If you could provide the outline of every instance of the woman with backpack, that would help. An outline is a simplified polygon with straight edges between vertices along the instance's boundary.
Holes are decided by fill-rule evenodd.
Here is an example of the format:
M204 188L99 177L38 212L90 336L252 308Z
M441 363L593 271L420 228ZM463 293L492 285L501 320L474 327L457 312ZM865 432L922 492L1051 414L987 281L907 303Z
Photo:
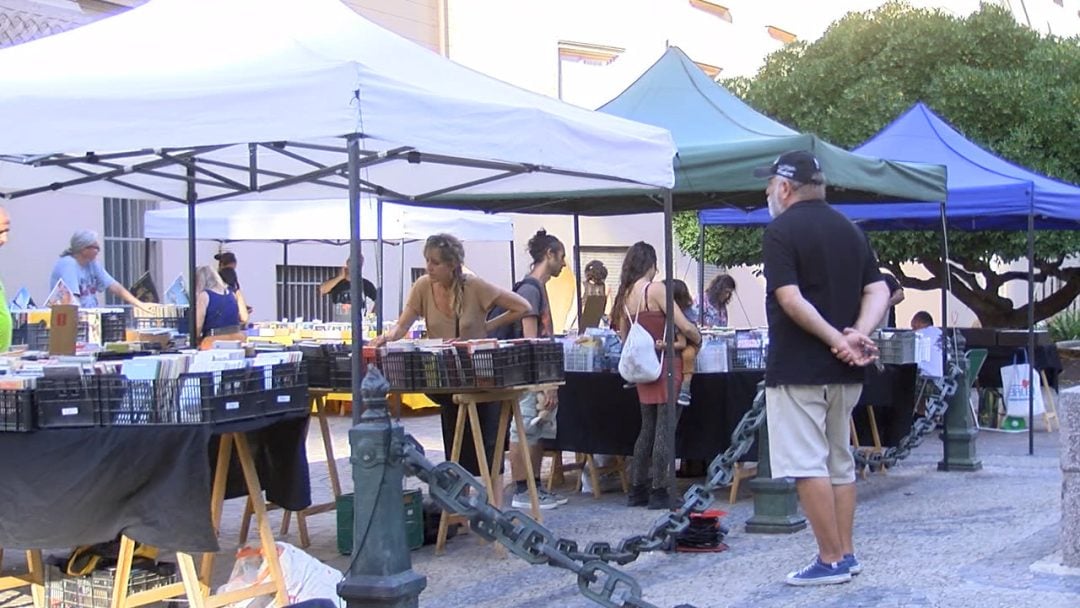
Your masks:
M447 340L486 338L501 327L517 322L531 309L525 299L511 291L496 286L474 275L466 275L463 270L465 258L464 245L451 234L436 234L427 239L423 250L427 272L414 283L394 328L375 339L372 343L375 347L404 337L418 317L425 320L428 338ZM481 420L481 432L488 461L492 461L498 428L499 404L478 404L478 410ZM440 406L445 454L451 454L458 406L448 393L428 396ZM474 450L462 450L459 464L475 475L481 474ZM466 424L463 446L473 445L471 428ZM489 320L488 312L498 306L505 311Z
M641 412L641 430L635 443L631 471L632 488L628 501L629 506L646 506L650 509L671 509L675 492L674 448L676 427L681 407L668 405L666 363L661 355L661 374L655 381L636 384ZM689 343L701 344L701 335L696 326L688 320L677 306L669 312L666 306L666 283L653 281L657 271L657 255L652 245L639 241L629 248L623 263L619 287L611 313L614 326L625 343L632 325L639 324L652 336L658 351L663 352L667 314L673 314L676 329L684 335ZM682 360L677 357L674 361L675 387L680 386L682 375Z

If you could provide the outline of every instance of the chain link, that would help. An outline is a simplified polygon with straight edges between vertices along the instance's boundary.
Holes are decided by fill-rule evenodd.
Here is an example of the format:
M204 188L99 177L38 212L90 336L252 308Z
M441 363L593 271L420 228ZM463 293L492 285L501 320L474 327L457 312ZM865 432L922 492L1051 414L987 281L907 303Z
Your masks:
M870 467L872 471L884 467L892 467L899 461L909 456L913 449L919 446L930 432L936 428L937 421L943 417L948 408L948 402L955 394L958 389L964 370L959 357L952 355L960 350L952 346L951 341L945 340L950 352L948 363L948 374L943 378L931 379L937 391L927 397L925 416L914 421L911 431L899 441L897 446L891 447L879 452L868 453L853 449L856 465L860 467Z
M683 505L654 521L647 534L627 537L614 545L606 542L589 542L582 551L577 541L556 537L553 532L517 509L503 511L489 504L485 485L458 464L450 462L433 464L424 457L423 449L413 437L407 437L401 449L408 472L428 484L430 495L443 509L468 518L474 533L487 540L500 543L516 556L533 565L544 564L577 574L579 591L588 599L608 608L658 608L641 598L641 587L634 578L610 565L625 565L634 561L643 553L674 548L677 536L689 528L690 514L704 512L714 501L714 491L732 483L734 476L734 466L752 447L766 415L764 385L760 382L752 405L732 432L732 444L709 464L706 483L692 485L683 495ZM875 454L854 453L859 466L891 466L909 455L935 426L935 422L947 409L949 400L956 392L963 369L955 357L951 357L947 377L933 380L938 393L929 397L925 417L916 420L910 433L897 446Z

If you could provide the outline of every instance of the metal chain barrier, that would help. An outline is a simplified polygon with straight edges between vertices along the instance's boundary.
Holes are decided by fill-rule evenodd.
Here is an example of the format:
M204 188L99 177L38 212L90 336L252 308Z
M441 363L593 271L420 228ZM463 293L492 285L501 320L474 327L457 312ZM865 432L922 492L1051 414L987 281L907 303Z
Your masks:
M920 445L928 434L935 429L937 422L944 414L948 407L948 401L957 391L964 370L959 359L951 354L948 361L948 374L943 378L936 378L932 380L937 392L927 396L925 416L914 421L911 431L900 440L897 445L875 453L866 453L853 449L856 464L860 467L869 467L873 470L879 470L882 466L891 467L911 454L911 451ZM953 353L959 350L950 348Z
M674 548L676 537L690 526L690 514L704 512L714 501L713 491L730 484L734 476L734 465L754 444L757 430L765 419L765 399L763 387L759 385L752 407L740 421L732 435L732 445L709 464L707 483L693 485L683 494L684 502L680 507L659 517L645 535L630 536L614 545L606 542L590 542L583 548L575 541L556 537L551 531L524 513L514 510L502 511L489 504L485 485L456 463L448 462L433 464L424 457L422 448L414 438L408 436L403 455L408 472L428 484L431 497L448 511L466 517L475 533L487 540L499 543L530 564L545 564L575 572L581 594L604 607L658 608L641 598L641 587L633 577L615 568L610 564L625 565L634 561L643 553Z

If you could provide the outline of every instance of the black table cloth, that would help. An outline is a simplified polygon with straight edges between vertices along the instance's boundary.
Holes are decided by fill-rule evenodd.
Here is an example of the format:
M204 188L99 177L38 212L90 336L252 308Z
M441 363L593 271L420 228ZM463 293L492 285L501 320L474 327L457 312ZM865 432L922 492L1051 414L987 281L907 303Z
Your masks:
M565 385L559 388L559 407L557 411L557 437L554 442L555 449L585 453L630 455L640 429L640 413L636 390L623 388L625 381L616 373L567 372ZM758 383L763 379L763 371L739 371L730 373L694 374L691 387L692 402L682 412L676 433L676 456L680 458L709 460L729 446L732 431L752 404ZM751 449L750 456L756 455L756 450Z
M306 412L214 426L123 426L41 430L30 433L0 433L0 547L7 549L57 548L106 542L123 533L134 540L165 549L192 552L218 551L218 543L210 519L213 455L220 432L246 432L267 499L294 511L310 505L310 489L305 444L308 416ZM235 451L229 480L230 496L246 495Z
M559 407L557 411L558 434L551 447L559 450L598 454L631 455L640 427L640 413L636 390L623 388L625 381L616 373L567 372L565 385L559 388ZM720 373L696 373L691 384L692 405L683 409L676 432L676 454L678 458L710 461L718 454L730 446L732 433L752 404L759 383L765 377L762 370ZM915 396L917 367L913 365L889 366L882 372L868 371L862 398L854 416L862 445L870 445L870 435L865 405L873 405L883 444L894 445L910 430ZM756 444L742 459L757 460Z
M866 405L873 406L878 429L883 447L896 446L903 437L911 431L913 421L918 369L913 363L906 365L887 365L880 372L873 366L867 368L866 379L861 397L852 414L861 447L873 446Z

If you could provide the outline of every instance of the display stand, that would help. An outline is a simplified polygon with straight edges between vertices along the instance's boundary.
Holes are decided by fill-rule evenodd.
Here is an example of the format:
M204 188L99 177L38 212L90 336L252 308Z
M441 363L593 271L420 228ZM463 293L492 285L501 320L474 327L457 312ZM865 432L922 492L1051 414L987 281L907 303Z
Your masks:
M331 389L309 388L309 397L317 418L324 447L329 478L334 499L326 503L312 505L296 513L301 548L307 548L311 545L306 519L310 516L336 510L337 502L342 493L339 475L333 448L333 440L326 411L327 396L335 392ZM246 544L250 531L250 522L254 511L250 497L246 504L239 535L239 544ZM288 534L292 511L286 510L283 517L280 532L283 537ZM270 511L280 507L271 504L267 507Z
M27 572L4 576L0 576L0 592L30 585L35 608L45 608L44 585L44 572L42 558L40 549L26 550ZM0 548L0 564L2 564L3 550Z
M203 553L200 568L196 569L195 560L192 554L181 552L176 553L183 588L178 593L146 601L153 601L184 594L192 608L215 608L245 599L266 595L274 595L275 606L288 606L288 596L275 541L269 522L263 492L245 433L226 433L221 436L211 495L211 519L214 530L219 533L221 521L230 459L234 444L242 469L260 540L260 546L267 569L267 580L249 587L220 594L210 593L211 576L215 554ZM125 598L128 575L130 571L133 543L125 537L123 541L130 545L125 559L118 560L117 579L112 608L140 605L148 602L130 603L135 596ZM121 555L125 556L122 542ZM160 591L156 589L146 594Z
M451 452L448 460L459 463L466 421L470 424L477 461L490 503L497 507L501 506L502 498L501 467L505 441L505 430L512 417L520 439L527 435L519 404L520 398L527 392L545 391L560 386L561 382L496 389L449 389L425 391L429 394L453 394L453 399L459 406ZM499 429L494 448L495 461L489 465L484 447L477 404L495 402L500 403ZM521 444L521 456L525 466L527 486L530 497L532 515L538 521L542 521L534 472L527 442L523 440ZM462 517L442 511L436 541L436 554L441 554L445 547L448 530L452 521L461 522L467 521ZM496 552L505 556L505 551L500 545L496 545Z

